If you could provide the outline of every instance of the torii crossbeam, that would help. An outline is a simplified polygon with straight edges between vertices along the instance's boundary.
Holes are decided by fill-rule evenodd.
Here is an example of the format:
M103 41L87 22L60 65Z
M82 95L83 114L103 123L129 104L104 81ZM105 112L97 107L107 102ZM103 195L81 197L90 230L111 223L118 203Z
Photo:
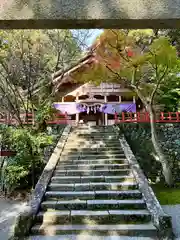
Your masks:
M180 0L0 0L0 28L3 29L40 29L44 28L49 29L56 29L54 28L62 29L99 28L144 28L176 28L180 27Z

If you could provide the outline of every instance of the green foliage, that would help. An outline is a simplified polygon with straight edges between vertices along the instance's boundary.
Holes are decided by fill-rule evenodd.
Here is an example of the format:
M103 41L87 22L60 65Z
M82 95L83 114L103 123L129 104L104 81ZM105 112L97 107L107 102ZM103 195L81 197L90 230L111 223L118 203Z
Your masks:
M136 30L131 30L127 32L120 30L105 30L96 41L95 45L96 47L96 55L94 63L89 67L78 73L74 76L77 81L91 82L99 84L101 82L114 82L119 83L128 87L135 91L146 106L148 102L156 105L159 103L164 105L168 104L168 110L178 108L179 88L178 78L175 77L179 71L180 67L180 63L177 57L176 47L172 46L171 39L167 36L163 36L157 37L153 30L149 29L138 29Z
M166 83L161 85L159 90L158 92L159 94L156 99L159 104L163 104L164 106L164 111L169 112L175 112L180 110L180 78L176 76L172 75L166 82Z
M29 153L34 155L35 154L41 153L41 148L48 145L52 142L52 140L50 136L46 136L45 133L39 133L38 135L34 134L29 130L31 129L15 129L11 128L10 133L11 131L11 137L9 140L10 144L15 151L19 152L22 150Z
M47 85L51 83L52 79L52 73L60 69L62 70L72 64L77 58L81 52L79 45L70 30L12 30L8 31L0 31L0 49L1 47L0 56L0 111L7 113L7 112L15 116L19 124L22 124L19 118L20 112L24 113L34 111L31 109L40 107L46 98L47 99L52 92L52 88L48 89ZM35 93L36 88L41 88L41 92Z
M135 40L135 42L139 45L143 45L141 46L147 45L145 46L149 45L150 42L153 37L154 39L154 31L151 29L137 29L135 30L131 30L128 32L128 36Z
M52 106L52 104L53 103L49 102L48 103L40 105L36 113L36 121L41 122L45 121L43 120L48 120L53 118L56 111Z
M165 37L160 37L157 39L155 39L149 48L150 53L149 54L149 61L153 66L157 68L157 67L161 69L159 70L162 71L164 67L168 68L169 72L174 72L175 69L178 64L178 61L176 52L176 48L170 44L169 38Z
M24 168L26 167L16 164L7 166L5 172L5 185L7 192L11 192L11 191L15 190L15 188L19 187L22 179L28 184L27 179L27 177L29 173L29 171Z
M9 159L5 170L5 185L8 192L10 192L17 188L20 185L26 187L32 186L33 177L35 182L39 174L42 170L44 166L43 157L43 148L51 144L52 144L52 137L48 136L44 133L35 134L29 128L25 129L9 127L4 127L1 131L2 136L7 140L5 141L8 146L8 148L17 152L16 156Z

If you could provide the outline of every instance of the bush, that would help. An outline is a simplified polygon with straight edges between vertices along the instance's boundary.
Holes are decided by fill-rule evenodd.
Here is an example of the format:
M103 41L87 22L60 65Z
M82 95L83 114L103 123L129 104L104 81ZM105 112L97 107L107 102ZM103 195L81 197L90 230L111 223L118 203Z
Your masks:
M43 160L43 154L44 148L52 143L52 137L47 135L44 133L35 134L30 128L21 129L23 128L5 127L1 127L0 132L3 141L6 147L17 152L16 156L8 158L7 164L4 173L4 178L5 188L7 192L11 192L20 186L24 188L34 186L34 185L42 171L46 163Z

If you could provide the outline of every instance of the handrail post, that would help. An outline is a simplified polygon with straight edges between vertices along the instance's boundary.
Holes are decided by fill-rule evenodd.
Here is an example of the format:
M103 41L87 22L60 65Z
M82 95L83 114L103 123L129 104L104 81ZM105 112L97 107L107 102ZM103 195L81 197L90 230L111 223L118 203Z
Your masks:
M179 117L179 112L176 112L176 122L179 122L180 118Z
M164 113L162 111L160 115L160 120L163 121L164 121Z
M137 112L137 122L140 122L140 112Z
M116 111L115 110L115 115L114 116L115 120L115 124L118 123L118 116Z
M122 114L122 122L125 122L125 115L123 111Z

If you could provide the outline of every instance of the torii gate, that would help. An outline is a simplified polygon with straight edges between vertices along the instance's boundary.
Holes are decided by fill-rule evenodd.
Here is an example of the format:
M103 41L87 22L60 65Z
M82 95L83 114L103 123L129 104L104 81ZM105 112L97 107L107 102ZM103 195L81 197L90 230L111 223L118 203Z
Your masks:
M178 28L180 25L180 0L24 0L0 0L0 29L15 29L19 28L26 29L40 29L44 28L49 29L77 29L84 28L88 29L93 28L110 28L108 29L117 28L122 29L133 28L153 28L157 29L174 28Z

